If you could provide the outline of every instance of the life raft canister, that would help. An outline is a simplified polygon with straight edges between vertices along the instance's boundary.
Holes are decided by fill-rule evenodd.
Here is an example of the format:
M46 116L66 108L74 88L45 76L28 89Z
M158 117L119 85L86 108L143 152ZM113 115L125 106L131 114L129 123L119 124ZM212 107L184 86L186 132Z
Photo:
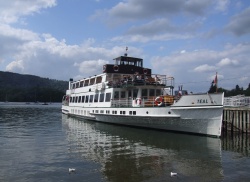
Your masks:
M118 70L119 72L119 66L118 65L114 65L113 70L117 72Z
M148 71L145 67L145 69L143 69L143 73L146 74L148 73Z
M159 96L155 99L155 105L159 106L159 107L163 105L163 97Z

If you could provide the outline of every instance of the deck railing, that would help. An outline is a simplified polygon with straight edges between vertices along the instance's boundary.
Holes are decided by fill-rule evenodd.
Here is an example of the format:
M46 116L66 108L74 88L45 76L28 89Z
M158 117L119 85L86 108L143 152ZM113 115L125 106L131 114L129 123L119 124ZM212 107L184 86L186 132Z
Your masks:
M167 96L156 97L150 96L152 97L138 98L121 99L113 100L111 102L111 107L156 107L172 105L174 102L174 97L169 95L165 95Z
M245 106L246 107L250 107L250 97L246 97L243 95L236 95L238 96L226 97L224 99L224 106L235 107L241 107Z

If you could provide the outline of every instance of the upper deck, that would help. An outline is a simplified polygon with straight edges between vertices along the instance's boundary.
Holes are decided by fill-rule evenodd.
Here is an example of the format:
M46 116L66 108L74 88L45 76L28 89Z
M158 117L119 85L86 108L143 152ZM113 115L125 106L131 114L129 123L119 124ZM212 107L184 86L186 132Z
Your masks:
M152 74L151 69L143 67L143 59L132 57L128 57L126 53L124 56L121 56L114 59L114 64L109 64L103 65L103 73L98 75L94 75L94 76L77 81L70 80L69 85L69 90L76 89L80 91L95 90L103 90L107 88L115 88L134 87L143 86L150 87L155 86L163 88L168 87L173 89L174 85L174 77L166 77L166 75Z

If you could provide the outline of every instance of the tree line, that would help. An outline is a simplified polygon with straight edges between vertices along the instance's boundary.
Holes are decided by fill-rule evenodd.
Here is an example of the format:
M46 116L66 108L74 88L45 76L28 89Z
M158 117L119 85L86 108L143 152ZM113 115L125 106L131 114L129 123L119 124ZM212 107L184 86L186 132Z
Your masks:
M56 79L42 78L37 76L31 75L25 75L9 72L4 72L0 71L0 101L3 102L7 101L12 102L61 102L61 100L65 92L68 87L68 82L66 81L54 80Z
M245 91L242 86L241 88L238 84L235 86L236 87L230 90L227 90L223 88L219 87L221 88L217 88L217 84L216 84L213 82L212 82L210 87L208 91L208 93L223 92L224 92L225 97L235 96L237 95L241 95L250 96L250 82L247 89L246 87Z

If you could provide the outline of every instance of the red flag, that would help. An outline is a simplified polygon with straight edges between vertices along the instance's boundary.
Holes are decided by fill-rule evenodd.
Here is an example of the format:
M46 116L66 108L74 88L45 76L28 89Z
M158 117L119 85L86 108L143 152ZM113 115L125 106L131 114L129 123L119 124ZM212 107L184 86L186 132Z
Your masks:
M214 81L214 83L216 86L218 82L217 75L217 71L216 74Z

